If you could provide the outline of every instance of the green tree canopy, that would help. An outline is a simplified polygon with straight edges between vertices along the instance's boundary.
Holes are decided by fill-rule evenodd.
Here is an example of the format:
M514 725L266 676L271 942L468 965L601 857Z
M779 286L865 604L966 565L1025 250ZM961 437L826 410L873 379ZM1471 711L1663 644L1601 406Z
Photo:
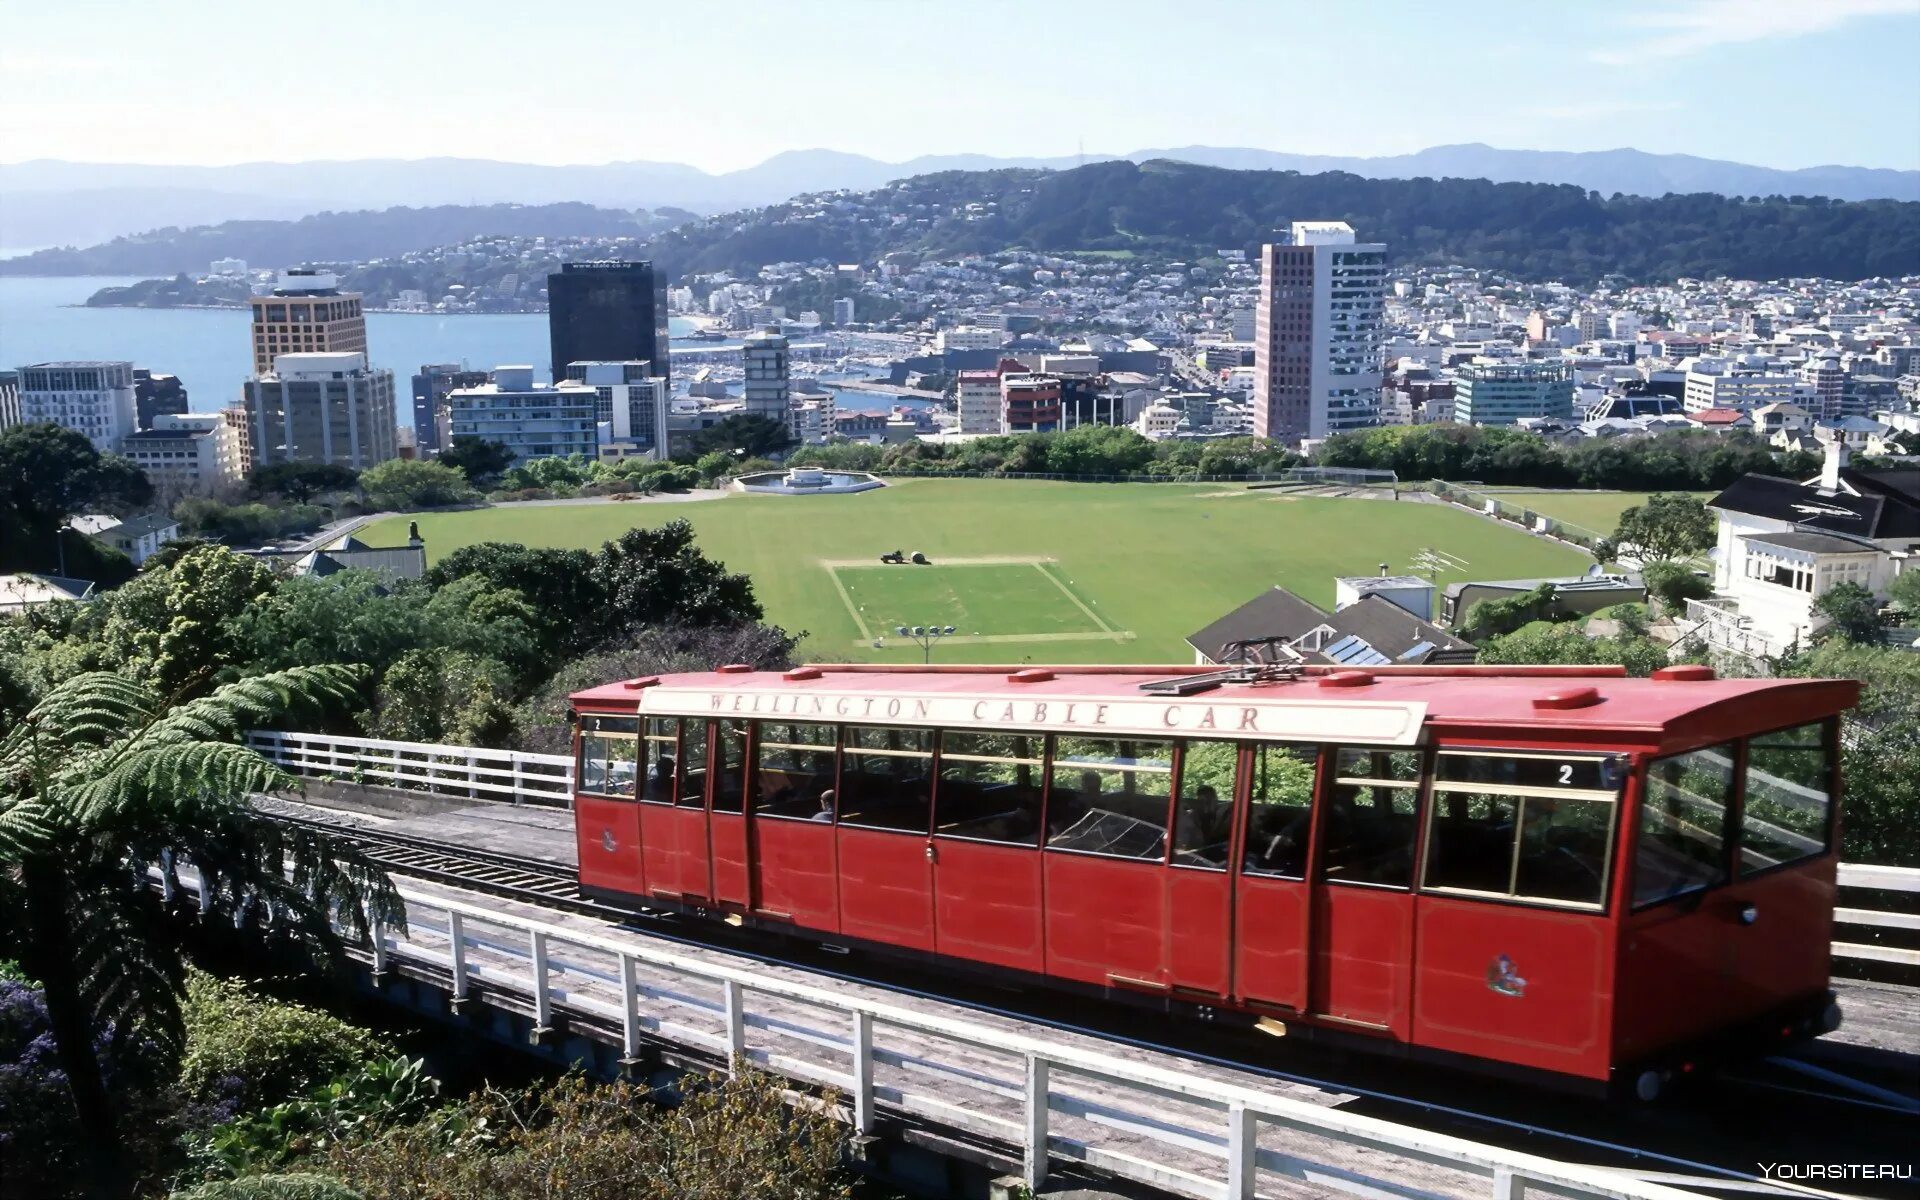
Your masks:
M1628 508L1622 513L1612 540L1618 550L1632 552L1644 563L1681 560L1710 549L1715 543L1717 523L1711 511L1697 498L1680 493L1660 493L1652 496L1643 504Z
M321 493L343 491L354 488L359 473L344 465L290 461L267 464L255 468L248 478L248 488L254 496L278 495L304 505Z
M684 439L675 456L690 461L710 452L721 451L741 457L779 457L797 443L785 421L754 415L739 415L728 417Z
M1812 612L1827 619L1828 623L1822 632L1824 636L1838 637L1850 642L1873 643L1879 640L1882 626L1879 617L1879 605L1871 592L1860 584L1848 582L1835 585L1813 601Z
M359 482L370 506L382 510L404 510L465 503L477 497L462 471L441 461L392 459L367 468L359 474Z
M453 438L451 445L440 454L437 461L447 466L461 470L467 479L477 484L495 479L510 466L514 458L513 452L503 444L470 435L461 435Z
M19 570L55 571L60 564L59 532L70 517L95 509L124 515L152 501L153 488L143 471L130 461L115 454L101 455L84 435L54 424L19 425L0 432L0 572Z

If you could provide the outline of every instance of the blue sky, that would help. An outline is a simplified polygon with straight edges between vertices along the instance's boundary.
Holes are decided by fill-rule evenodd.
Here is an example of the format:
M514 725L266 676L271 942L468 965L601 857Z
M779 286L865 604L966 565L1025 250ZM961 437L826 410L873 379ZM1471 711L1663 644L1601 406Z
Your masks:
M385 0L120 2L0 0L6 34L0 44L0 162L38 157L170 163L451 155L552 163L651 159L733 170L784 150L827 146L895 161L927 153L1050 155L1203 144L1378 156L1458 141L1568 151L1630 146L1786 167L1831 163L1920 169L1920 0L1161 0L673 0Z

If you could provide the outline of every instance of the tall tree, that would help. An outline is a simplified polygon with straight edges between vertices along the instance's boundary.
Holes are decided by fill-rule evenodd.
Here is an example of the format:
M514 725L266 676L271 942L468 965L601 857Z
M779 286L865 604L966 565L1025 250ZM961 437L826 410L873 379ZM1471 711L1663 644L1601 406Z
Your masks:
M445 465L461 469L469 480L477 484L496 478L510 466L514 458L513 451L503 444L470 435L453 437L452 444L439 455L438 461Z
M95 1151L87 1184L92 1195L120 1200L133 1190L119 1132L120 1115L102 1077L100 1047L138 1036L176 1053L181 1043L185 963L158 892L144 884L150 870L169 874L188 862L221 906L258 917L262 935L323 959L338 958L345 946L335 920L364 940L376 921L399 922L404 911L389 879L353 849L329 836L264 822L251 807L252 795L291 789L298 781L238 743L245 728L352 699L355 671L328 665L247 678L180 705L140 682L110 673L84 673L56 686L0 739L0 936L27 973L42 983L57 1056Z
M764 615L747 576L727 573L723 564L706 557L695 544L693 527L685 520L675 520L657 529L636 528L605 544L593 561L592 576L604 598L601 616L616 631L630 632L645 627L672 624L695 626L757 621Z
M123 513L150 502L154 489L143 471L130 461L117 455L101 455L84 435L54 424L20 425L0 433L0 571L19 569L56 570L60 557L57 539L67 519L94 507Z
M1643 562L1680 560L1709 549L1714 545L1717 527L1713 514L1700 499L1681 493L1660 493L1652 496L1643 504L1626 509L1621 515L1613 540L1619 550L1632 552Z

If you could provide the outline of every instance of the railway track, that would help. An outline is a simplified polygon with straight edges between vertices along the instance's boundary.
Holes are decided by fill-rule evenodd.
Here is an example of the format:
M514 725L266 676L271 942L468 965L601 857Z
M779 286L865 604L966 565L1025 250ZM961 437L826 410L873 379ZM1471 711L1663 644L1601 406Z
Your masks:
M355 822L299 814L278 803L262 810L270 819L342 837L390 872L527 904L609 919L678 945L716 949L771 966L795 967L829 979L869 986L1108 1041L1320 1091L1369 1115L1628 1171L1640 1177L1706 1192L1812 1196L1847 1195L1763 1177L1729 1164L1738 1158L1722 1153L1715 1162L1692 1157L1685 1148L1689 1128L1716 1129L1722 1118L1706 1112L1704 1125L1667 1130L1666 1146L1638 1145L1584 1129L1600 1114L1591 1103L1533 1096L1515 1105L1511 1087L1446 1075L1430 1093L1408 1088L1406 1064L1343 1063L1343 1078L1320 1077L1249 1061L1244 1037L1183 1025L1178 1036L1142 1035L1140 1013L1121 1010L1110 1019L1086 1021L1086 1006L1048 1002L1052 998L956 978L938 991L903 985L886 962L797 941L789 954L768 953L752 936L726 926L688 921L674 913L637 911L582 896L571 868L550 861L457 846ZM1905 1131L1891 1146L1913 1145L1920 1136L1920 1103L1820 1068L1775 1081L1750 1073L1726 1075L1723 1086L1827 1111L1800 1132L1830 1156L1830 1133L1866 1120ZM1645 1133L1650 1122L1676 1113L1674 1106L1621 1110L1615 1105L1603 1114ZM1778 1141L1757 1147L1774 1159L1785 1155ZM1539 1116L1544 1107L1558 1119L1549 1124Z

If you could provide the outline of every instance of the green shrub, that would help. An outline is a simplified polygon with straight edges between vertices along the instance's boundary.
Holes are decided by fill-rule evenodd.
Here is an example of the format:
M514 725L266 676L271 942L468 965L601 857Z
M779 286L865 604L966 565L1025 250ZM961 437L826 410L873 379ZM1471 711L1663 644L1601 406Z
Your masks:
M190 1099L201 1102L228 1100L249 1108L273 1104L308 1092L373 1060L393 1055L395 1049L381 1037L321 1011L260 996L240 983L195 972L190 978L184 1014L187 1031L186 1049L181 1065L181 1086Z
M439 1097L439 1082L427 1074L421 1061L393 1058L367 1064L298 1098L237 1117L187 1138L188 1156L197 1175L215 1178L237 1176L289 1166L353 1138L367 1138L393 1126L423 1118Z
M169 1200L360 1200L360 1195L333 1178L316 1174L294 1174L257 1176L241 1179L212 1182L172 1194Z
M1647 563L1642 572L1649 594L1659 599L1664 609L1671 615L1683 615L1688 599L1704 599L1712 595L1712 583L1684 564L1669 561Z

